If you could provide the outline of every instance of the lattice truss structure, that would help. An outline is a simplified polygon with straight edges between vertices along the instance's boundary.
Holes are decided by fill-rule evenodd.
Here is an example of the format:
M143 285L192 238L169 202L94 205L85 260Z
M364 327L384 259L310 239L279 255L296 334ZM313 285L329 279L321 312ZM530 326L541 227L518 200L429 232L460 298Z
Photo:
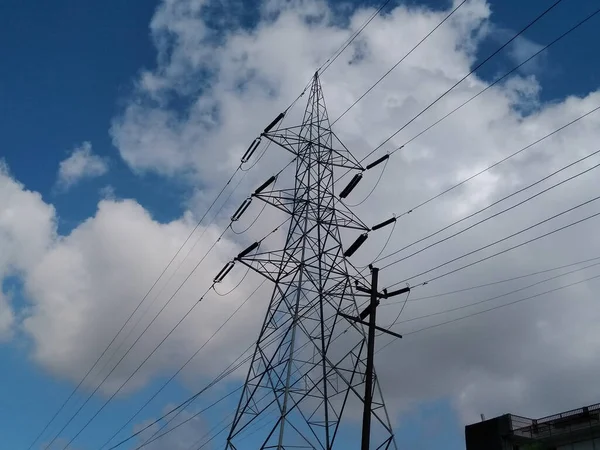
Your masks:
M257 190L254 196L290 215L290 223L284 248L278 251L241 253L237 260L272 281L274 285L269 305L226 444L227 449L243 450L251 448L270 449L313 449L360 448L360 420L363 404L366 361L366 331L359 325L342 318L339 312L358 317L357 293L349 269L357 273L344 257L339 228L349 228L365 232L370 229L335 197L334 190L334 168L362 170L361 166L331 130L319 78L315 73L302 125L264 132L263 136L296 156L295 187L287 189ZM375 377L372 411L372 448L383 449L396 448L393 433L378 383ZM345 436L351 429L354 437L350 444Z

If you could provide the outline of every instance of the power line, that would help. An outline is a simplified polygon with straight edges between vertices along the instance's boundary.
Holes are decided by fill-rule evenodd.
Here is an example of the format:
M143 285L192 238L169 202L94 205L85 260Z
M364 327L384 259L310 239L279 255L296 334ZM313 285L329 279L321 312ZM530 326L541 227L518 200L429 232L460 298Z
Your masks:
M227 318L213 333L196 351L192 356L188 358L184 364L164 383L161 386L146 402L136 411L134 415L129 418L127 422L123 425L104 443L100 449L101 450L109 444L111 440L115 438L119 433L137 417L148 405L153 400L176 378L199 353L203 349L212 341L215 337L229 322L247 303L257 292L264 285L265 281L263 280Z
M115 335L97 359L72 391L44 427L38 434L27 450L31 450L35 444L56 418L79 389L115 341L125 328L142 305L163 276L170 267L206 217L209 212L229 185L239 170L239 166L234 173L229 179L217 195L217 196L189 234L176 252L146 293Z
M352 34L334 53L331 57L327 60L317 69L317 73L323 74L347 48L362 32L381 11L389 4L391 0L385 0L379 7L363 24L359 29L359 30Z
M420 285L425 285L439 279L490 259L518 248L574 226L596 217L600 215L600 211L577 221L568 224L536 237L483 258L425 281ZM546 219L518 232L470 252L422 273L409 278L411 279L432 271L472 254L494 245L500 242L511 238L528 230L552 219L582 206L593 201L599 200L600 196L562 212L550 218ZM409 279L395 283L388 287L392 287L407 281Z
M148 429L157 424L164 419L174 413L183 411L188 406L203 393L220 381L232 373L251 359L251 355L243 359L240 358L254 348L255 343L252 343L234 361L202 389L175 407L170 410L154 421L111 447L107 450L114 450L134 438L138 436Z
M446 296L492 286L518 280L570 267L598 260L600 256L572 263L538 271L513 277L491 282L477 285L455 290L440 293L416 298L408 300L410 302L414 302ZM401 303L404 301L395 301L383 304L380 306L388 306Z
M165 436L173 432L180 427L192 420L211 407L218 403L225 398L240 390L241 386L226 394L208 407L196 413L187 419L163 433L157 436L158 432L153 435L141 445L134 449L138 450L160 438ZM157 423L171 413L169 412L148 426L118 444L108 450L112 450L116 448L127 441L140 434L145 430ZM305 362L294 370L294 374L300 371L308 362ZM188 405L200 395L200 392L186 401ZM307 342L299 347L299 350L310 344L310 342ZM343 332L336 336L333 340L334 341L345 333ZM272 341L277 340L281 335L275 337ZM242 363L244 363L251 358L249 357ZM246 350L245 354L254 344ZM178 414L184 411L180 409ZM238 367L242 365L238 363ZM195 443L191 448L195 447ZM170 421L174 419L174 416Z
M113 344L139 309L181 252L214 206L240 170L247 172L248 170L243 169L243 161L239 165L212 202L168 263L156 279L137 305L100 355L69 395L39 433L30 445L27 450L31 450L35 444L54 421L79 389ZM245 173L238 183L221 206L220 211L231 197L246 175ZM167 285L189 254L188 252L171 276L163 288ZM271 143L269 142L265 150L259 159L264 155ZM292 108L299 97L285 110ZM116 352L113 353L107 362L113 357ZM258 161L256 161L250 169L254 167ZM132 330L138 325L136 324Z
M600 13L600 9L598 9L573 26L554 40L544 46L538 51L517 65L473 96L458 106L429 126L392 151L390 155L395 153L403 148L437 125L451 115L487 91L513 73L538 56L552 46L574 31L599 13Z
M426 40L440 27L461 7L468 1L464 0L456 6L448 15L431 30L414 46L383 75L366 91L356 100L336 119L331 123L331 127L343 117L358 103L367 95L384 79L395 69Z
M62 450L64 450L69 447L71 443L75 440L110 402L133 377L141 368L154 354L194 309L204 298L210 290L210 287L194 304L191 309L187 312L167 334L134 371L119 387L102 405L73 437L65 445Z
M227 197L213 216L211 220L205 227L202 232L197 238L184 257L172 273L167 281L160 290L154 297L152 301L145 309L145 310L138 318L127 334L118 346L107 359L105 363L98 373L102 373L113 358L127 341L131 335L137 328L140 323L156 302L156 301L169 284L196 246L205 234L209 227L213 224L232 196L248 173L244 173ZM214 245L204 256L192 272L195 271L214 247ZM180 289L187 280L187 279L180 285ZM217 242L222 238L220 236Z
M238 171L244 170L241 163L234 173L227 182L190 234L153 284L147 293L140 302L97 360L53 416L31 444L28 450L30 450L60 413L100 361L133 317L147 297L174 261L201 223L208 213L216 203L224 191L234 178ZM390 1L387 0L373 15L350 40L343 48L337 50L332 61L328 60L324 63L329 65L322 71L324 72L364 29L373 19ZM304 90L285 110L286 112L304 95ZM259 160L263 157L270 144L270 141L266 148L256 161L250 168L254 167ZM319 70L323 69L323 65L318 69Z
M389 156L404 148L418 138L430 130L438 124L482 94L543 52L591 19L600 12L600 8L592 13L528 58L513 68L502 76L454 109L432 124L389 153ZM480 175L490 170L517 155L570 126L584 118L599 110L600 105L561 127L531 143L527 146L513 153L469 177L453 185L434 196L411 208L402 213L398 213L396 217L401 217L409 214L470 181ZM361 161L365 159L378 149L375 149ZM347 175L348 171L343 175Z
M149 323L121 357L116 364L88 396L84 402L71 416L63 427L58 432L45 448L48 449L85 406L116 369L129 353L132 349L162 313L170 303L179 291L185 282L189 279L196 269L206 257L225 233L225 229L217 241L216 240L197 264L195 268L188 275L167 301L155 315ZM70 443L68 443L66 448L67 448Z
M163 437L169 434L197 417L201 414L207 411L229 397L242 389L242 386L239 387L222 396L208 406L199 411L190 417L184 420L172 428L163 433L156 436L151 437L151 438L135 448L134 450L138 450Z
M493 301L531 288L578 272L600 265L600 261L592 264L550 277L544 279L528 285L505 293L467 304L444 310L438 311L397 322L397 324L402 324L450 313Z
M532 21L496 50L464 76L451 87L439 96L426 107L376 147L359 161L362 162L374 153L393 138L404 129L432 107L454 89L467 78L474 73L491 59L499 53L532 26L540 20L554 8L564 0L556 0L552 5L545 10Z
M418 250L395 261L393 264L398 263L429 249L439 244L447 241L486 222L514 209L550 191L551 190L577 178L599 167L600 167L600 163L599 163L591 167L572 176L558 182L539 192L532 195L521 201L476 222L465 228L432 243ZM401 252L404 249L400 249L380 259L381 261ZM462 219L447 227L443 228L446 229L463 220ZM404 247L407 248L415 244L414 243ZM439 231L433 234L439 234ZM424 238L419 241L425 240Z
M374 263L380 262L432 237L437 235L450 228L483 212L504 201L529 189L537 185L587 159L600 153L600 150L597 150L545 176L538 180L503 197L480 209L462 218L457 220L450 224L436 231L405 246L400 249L380 258L375 258ZM529 197L529 200L549 190L575 178L584 174L600 165L600 163L587 170L581 172L567 179L555 184L549 188L542 191L533 196ZM491 216L483 220L485 221L495 216ZM514 206L515 207L523 203L522 202Z
M398 218L412 213L422 207L470 181L476 177L486 172L525 151L574 124L594 113L600 110L600 106L597 106L584 114L576 118L557 129L556 129L533 142L491 165L458 183L455 184L432 197L424 201L404 212L397 215Z
M138 366L134 371L121 385L105 402L100 408L65 446L62 450L65 450L87 427L133 377L150 358L179 326L203 299L213 287L212 285L192 306L151 352ZM226 232L226 229L217 240L212 245L204 256L188 276L183 281L167 302L163 306L130 347L100 384L88 397L84 403L72 416L46 448L50 446L64 430L74 418L108 378L116 368L118 366L160 315L191 276L203 260ZM267 236L275 232L271 231Z
M177 414L179 414L196 399L208 388L225 377L221 377L220 379L213 382L208 386L183 402L177 407L171 410L150 424L109 449L107 450L113 450L144 432L144 431L158 423L163 419L167 417L177 410ZM187 419L183 422L161 434L160 438L174 431L181 426L199 415L203 410ZM353 322L344 330L338 334L332 339L332 343L334 342L342 336L351 328L356 327L356 326ZM153 435L140 446L135 449L137 450L154 441L157 435L160 430ZM294 374L300 371L309 362L307 361L294 369ZM252 357L248 357L240 363L236 365L236 369L247 362ZM274 337L270 342L274 342L282 336L286 332L283 332L279 335ZM308 341L301 345L297 350L299 351L311 343ZM256 344L253 344L245 350L239 358ZM170 423L176 416L169 420ZM164 426L163 427L168 425L168 421ZM225 395L231 395L231 392ZM231 373L232 369L228 372Z
M519 303L545 295L562 290L600 278L600 274L595 276L590 277L580 281L574 282L564 286L562 286L533 295L487 309L457 318L432 325L419 329L405 333L404 336L410 335L434 328L452 323L489 312L493 311ZM380 349L381 351L385 346Z

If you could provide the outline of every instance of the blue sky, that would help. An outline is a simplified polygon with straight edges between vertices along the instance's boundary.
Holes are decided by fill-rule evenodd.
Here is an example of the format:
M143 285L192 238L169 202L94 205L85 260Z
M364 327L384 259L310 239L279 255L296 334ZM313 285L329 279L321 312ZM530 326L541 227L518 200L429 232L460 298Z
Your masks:
M0 132L2 139L0 158L4 159L12 176L29 190L39 192L45 202L54 206L59 217L58 234L66 235L96 212L102 188L111 185L119 198L133 198L159 222L169 222L180 217L192 195L194 186L176 177L166 177L151 171L138 171L123 160L109 133L112 120L124 110L135 89L135 83L142 69L155 69L157 55L148 27L159 1L128 1L112 0L89 2L71 0L35 1L4 0L0 5L0 57L3 63L0 76ZM0 432L5 448L24 449L75 386L33 360L30 352L33 344L26 339L0 344ZM583 28L553 48L533 71L543 89L539 99L542 104L558 102L568 95L584 95L600 86L600 62L597 45L598 21ZM457 450L463 448L463 422L454 408L451 398L443 396L425 400L401 418L397 438L406 448L428 450L438 449ZM478 50L478 55L485 55L508 33L520 28L548 2L524 2L520 0L491 0L492 21L494 29ZM95 178L84 180L66 192L58 192L56 187L59 164L84 142L91 142L94 153L108 162L108 173ZM94 449L101 445L108 432L124 421L165 378L153 380L142 390L118 400L77 442L75 448ZM524 35L533 46L545 43L596 7L594 0L568 0L559 13L552 15ZM154 418L168 403L176 403L190 394L189 390L180 384L167 388L140 418ZM503 55L478 73L487 81L515 62L511 55ZM250 30L257 20L255 5L236 9L244 26ZM27 307L17 280L4 279L4 291L15 291L15 304ZM438 8L447 8L447 1L409 1ZM96 396L90 405L99 406L103 398ZM212 13L218 18L222 13L218 9ZM200 187L203 179L194 181Z

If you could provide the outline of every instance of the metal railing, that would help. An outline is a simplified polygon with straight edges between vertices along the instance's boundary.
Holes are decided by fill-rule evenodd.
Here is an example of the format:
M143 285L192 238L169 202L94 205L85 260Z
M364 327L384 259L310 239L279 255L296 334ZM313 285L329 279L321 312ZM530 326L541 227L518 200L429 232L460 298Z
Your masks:
M538 440L553 438L562 438L569 434L573 435L578 434L586 433L586 429L590 430L590 436L596 435L600 436L600 403L584 407L537 419L532 419L510 414L512 436Z

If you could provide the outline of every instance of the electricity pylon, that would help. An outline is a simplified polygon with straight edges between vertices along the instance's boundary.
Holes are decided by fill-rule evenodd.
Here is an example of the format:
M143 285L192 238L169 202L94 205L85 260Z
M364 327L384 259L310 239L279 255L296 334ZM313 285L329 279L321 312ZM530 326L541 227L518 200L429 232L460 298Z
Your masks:
M367 360L366 332L362 324L347 318L360 315L356 299L362 294L355 291L352 273L358 273L346 259L340 235L340 228L347 228L366 233L370 229L335 197L334 190L334 168L362 171L362 167L331 130L318 74L314 75L302 125L273 130L283 114L267 127L262 135L294 155L296 159L295 182L293 188L269 190L273 177L257 189L253 196L283 211L291 217L284 249L262 253L257 242L240 253L236 259L273 282L274 288L227 441L227 449L307 449L360 448L360 418L364 403ZM372 448L383 449L396 448L393 433L376 377L373 385L371 411L373 427L371 434ZM344 430L356 436L350 443L339 436Z

